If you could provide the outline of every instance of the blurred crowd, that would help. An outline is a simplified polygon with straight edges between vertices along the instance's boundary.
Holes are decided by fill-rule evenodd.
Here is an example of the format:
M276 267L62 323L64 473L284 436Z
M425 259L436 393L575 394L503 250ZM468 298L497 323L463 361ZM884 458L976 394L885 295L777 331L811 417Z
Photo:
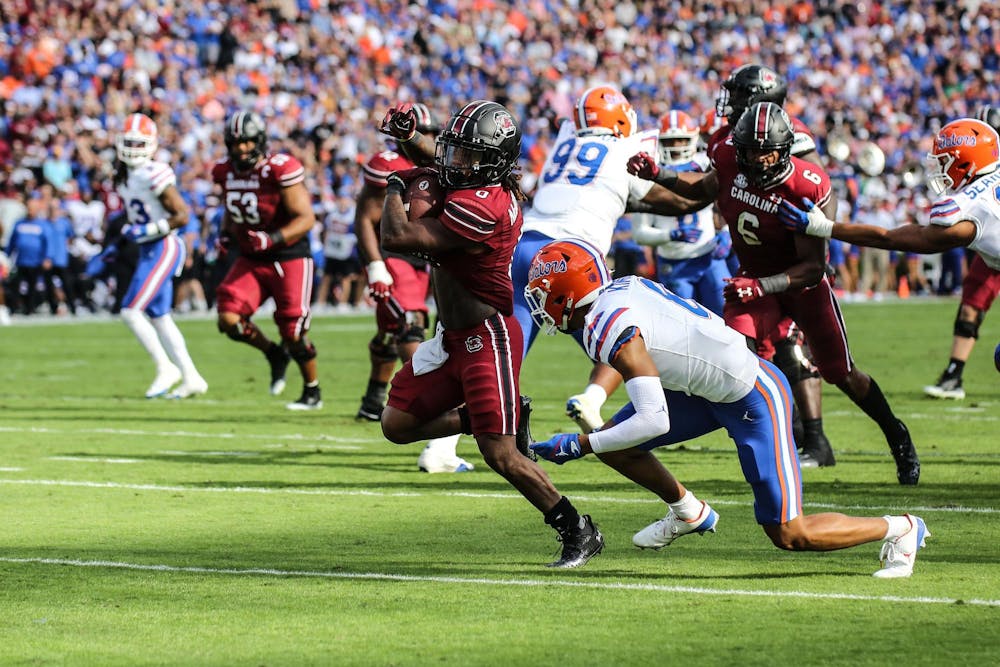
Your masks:
M219 211L212 197L210 166L224 155L221 128L226 115L237 108L252 109L266 117L272 149L292 152L305 163L320 222L314 243L317 259L335 267L317 294L321 304L363 307L351 225L361 163L386 145L376 128L385 110L397 100L421 100L443 117L469 99L490 98L507 105L522 122L524 185L529 194L559 119L569 115L575 96L595 82L618 84L639 112L641 126L652 127L661 113L676 107L700 118L713 107L722 80L739 65L756 61L789 77L788 111L802 119L816 135L820 153L839 155L828 165L849 183L851 215L892 225L921 220L929 204L920 176L931 136L943 123L1000 100L1000 4L973 0L952 2L896 1L862 3L841 1L553 0L423 0L399 1L267 0L236 2L165 0L0 0L0 241L12 261L0 265L9 304L21 312L114 308L115 275L93 279L84 266L100 249L121 206L111 184L115 132L128 112L142 111L159 124L161 155L177 170L179 188L191 206L189 280L199 284L177 294L182 308L204 308L211 302L211 223ZM845 286L853 294L898 288L903 266L909 288L952 291L961 281L924 286L921 258L896 258L884 283ZM884 172L873 177L858 168L860 158L875 145L884 158ZM843 264L846 278L859 254L847 251ZM950 268L958 256L930 264Z

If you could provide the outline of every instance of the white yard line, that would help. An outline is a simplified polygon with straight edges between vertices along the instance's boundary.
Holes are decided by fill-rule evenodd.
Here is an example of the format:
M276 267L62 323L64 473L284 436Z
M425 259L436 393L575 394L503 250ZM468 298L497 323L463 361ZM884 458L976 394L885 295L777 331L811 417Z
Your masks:
M187 574L196 574L290 578L312 578L449 584L478 586L579 588L618 591L628 591L700 595L811 599L918 604L953 605L958 604L989 607L1000 607L1000 600L936 598L932 597L910 597L891 595L863 595L840 593L827 593L741 589L721 589L653 584L567 580L561 579L501 579L425 576L370 572L361 573L287 570L268 568L216 568L196 566L179 566L159 564L145 564L111 561L91 561L68 559L0 557L1 563L32 565L49 565Z
M393 498L445 497L512 500L523 501L523 497L517 493L448 491L386 491L367 489L314 489L251 487L214 487L142 484L77 480L35 479L0 479L0 484L51 487L68 487L121 490L165 492L189 492L292 495L380 497ZM946 507L926 506L899 507L892 505L849 505L829 503L813 503L806 502L803 507L846 511L881 511L887 509L897 509L911 512L957 514L1000 514L1000 509L989 507L950 506ZM616 496L596 496L581 494L573 494L574 501L616 504L650 504L663 505L660 500L653 498L632 498ZM711 505L749 507L753 504L751 500L724 500L707 498Z
M103 428L85 428L63 429L47 427L17 427L1 426L0 433L45 433L74 435L83 433L134 436L175 437L190 438L256 440L261 439L273 441L284 440L294 441L298 443L352 443L367 444L386 443L385 438L343 438L320 434L304 435L300 433L288 434L209 433L185 431L154 431L131 429ZM352 449L361 449L359 446Z
M137 459L121 458L104 458L84 456L49 456L48 460L76 462L99 463L112 463L116 464L135 463L140 463L141 461Z

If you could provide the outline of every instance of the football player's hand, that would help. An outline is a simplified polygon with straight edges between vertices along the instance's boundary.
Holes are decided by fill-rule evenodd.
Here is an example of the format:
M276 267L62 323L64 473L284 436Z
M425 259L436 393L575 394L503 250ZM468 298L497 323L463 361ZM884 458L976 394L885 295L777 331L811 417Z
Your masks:
M580 458L584 455L582 451L579 439L579 434L558 434L546 441L531 444L529 448L539 456L560 465L568 461Z
M224 258L228 253L230 249L232 239L227 235L221 235L216 238L214 246L218 258Z
M392 107L388 110L380 125L380 132L404 142L411 141L415 134L417 123L416 114L411 103L407 102Z
M655 157L645 152L640 152L630 157L627 163L627 169L629 173L645 180L655 180L659 174L660 168Z
M123 236L132 241L138 243L149 241L162 237L169 233L170 229L167 219L161 219L154 222L144 223L132 223L125 225L122 229Z
M712 253L712 259L726 259L729 255L732 249L732 239L728 230L722 230L715 236L716 245Z
M270 249L282 240L279 232L275 231L270 233L260 230L248 231L248 236L254 253L261 253Z
M401 193L405 191L409 184L421 176L427 174L437 174L436 169L428 167L416 167L412 168L393 172L387 177L387 186L397 190Z
M377 260L369 263L366 268L368 284L368 294L375 300L380 301L388 298L391 294L394 281L383 260Z
M680 242L693 243L697 242L702 234L701 228L679 228L671 231L670 236L671 241Z
M802 208L797 207L784 198L780 203L778 212L779 217L788 229L802 233L825 238L830 238L834 224L809 198L802 198Z
M725 279L726 284L723 290L725 301L747 303L762 297L766 294L759 280L755 278L751 278L740 276Z

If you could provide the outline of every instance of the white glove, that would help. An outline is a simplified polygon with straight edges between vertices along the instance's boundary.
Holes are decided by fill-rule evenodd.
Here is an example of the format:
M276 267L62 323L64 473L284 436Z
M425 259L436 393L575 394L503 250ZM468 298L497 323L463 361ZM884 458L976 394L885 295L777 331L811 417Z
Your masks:
M369 263L366 268L368 280L368 289L371 296L377 300L386 298L390 295L392 286L394 281L383 260L377 260Z

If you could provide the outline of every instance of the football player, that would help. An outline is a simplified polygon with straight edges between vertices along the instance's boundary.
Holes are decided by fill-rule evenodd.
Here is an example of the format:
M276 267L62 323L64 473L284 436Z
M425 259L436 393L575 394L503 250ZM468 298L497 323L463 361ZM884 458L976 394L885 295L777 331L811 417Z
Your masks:
M602 429L588 434L559 434L530 448L545 459L561 464L592 452L624 476L657 494L669 506L666 516L633 535L633 543L640 548L661 549L685 534L715 532L719 514L684 487L650 451L658 447L683 442L723 427L734 441L744 475L753 490L755 518L777 548L795 551L829 551L882 540L880 578L908 577L912 572L916 554L929 534L922 519L911 515L862 518L835 513L803 514L800 470L790 425L790 388L784 375L771 363L755 355L743 343L743 336L697 302L683 299L653 281L632 276L611 281L600 252L582 242L562 241L547 245L537 254L527 289L536 320L551 333L582 331L588 355L594 360L612 365L623 377L630 401Z
M954 324L950 361L936 384L924 387L924 393L935 398L964 400L965 392L962 386L962 376L965 364L971 353L979 334L980 325L1000 290L1000 268L989 265L978 253L972 261L967 274L963 280L961 300ZM976 118L1000 132L1000 107L984 106L978 110Z
M359 253L365 262L369 293L376 303L376 334L369 343L370 372L368 384L356 417L380 422L388 385L399 360L407 361L425 337L429 320L427 301L430 279L430 267L426 259L386 251L380 247L378 232L388 177L391 173L413 168L416 164L403 153L418 132L431 140L441 129L426 105L418 103L407 106L401 104L396 111L403 115L411 109L416 121L411 136L398 137L396 150L385 150L371 157L364 166L362 189L358 196L355 219ZM430 440L418 458L418 470L430 473L458 473L474 470L474 465L458 456L456 450L460 434ZM432 164L433 154L428 159L413 151L416 158Z
M637 114L625 95L612 86L600 85L585 91L577 100L572 121L563 122L541 172L531 208L525 215L524 233L515 250L513 268L515 315L525 335L522 356L526 356L538 332L523 293L532 259L539 248L555 239L577 239L587 241L605 253L609 253L617 221L627 212L649 212L664 215L676 215L690 207L676 193L627 173L625 166L629 156L640 150L656 151L658 131L639 132L637 125ZM598 364L594 367L588 385L583 392L568 398L566 412L586 432L603 424L599 408L620 384L620 377L609 367Z
M962 398L961 371L975 342L982 317L1000 290L1000 202L995 194L1000 186L1000 136L995 128L979 119L959 119L946 124L936 135L925 165L927 186L938 196L932 207L928 225L907 224L888 230L871 225L834 223L812 199L787 197L781 202L780 215L789 228L822 238L837 238L856 245L922 253L935 253L958 247L968 247L977 253L976 260L963 286L963 297L956 326L952 360L938 388L937 397ZM965 314L971 314L971 320L962 319Z
M435 337L420 344L411 359L393 377L387 405L381 416L382 433L391 441L400 444L458 433L473 434L486 463L520 492L559 534L563 551L552 567L578 567L603 549L603 537L588 515L581 516L571 502L562 496L536 462L518 451L519 438L527 452L527 412L522 410L518 390L523 345L521 329L513 315L511 263L523 222L519 201L524 199L515 170L521 148L521 130L510 112L498 103L481 100L469 103L452 116L436 139L434 160L445 197L442 213L410 222L401 197L409 181L424 170L397 171L388 177L380 225L382 247L391 252L418 254L432 258L432 281L439 320ZM392 108L383 121L382 130L400 140L423 141L428 139L414 129L415 119L412 109Z
M628 165L633 172L655 179L689 197L714 199L730 229L741 264L740 273L728 282L724 294L727 302L724 311L726 323L758 345L782 320L791 319L801 328L810 345L816 367L825 380L837 386L880 426L895 460L899 484L911 485L919 483L920 463L906 425L895 416L876 381L856 367L848 349L846 331L826 271L826 245L824 241L804 242L804 237L790 234L778 216L778 205L782 200L799 201L807 197L832 216L836 205L827 175L822 167L790 155L794 139L793 123L781 107L771 101L753 104L738 121L729 138L718 144L710 154L714 168L705 174L661 170L648 155L636 155Z
M122 237L139 244L139 260L126 293L122 300L121 317L152 358L156 366L156 376L144 395L148 398L163 396L181 398L206 393L208 385L196 369L187 349L185 340L170 314L173 301L173 278L181 273L186 255L184 245L175 231L188 223L189 210L177 188L175 172L168 164L154 159L158 148L158 133L156 123L143 113L129 115L116 139L117 164L114 179L117 191L123 202L128 221L122 229Z
M283 153L270 154L267 149L267 132L263 119L255 112L237 111L227 119L224 134L228 156L212 168L212 180L221 187L224 210L221 237L223 244L233 242L240 253L217 289L218 330L234 340L249 345L264 353L270 367L270 393L277 396L286 388L285 373L291 359L295 361L304 380L300 398L286 405L289 410L305 411L322 409L315 347L305 334L309 331L314 268L308 235L315 224L315 216L305 181L305 169L296 157ZM282 342L273 342L250 319L269 296L275 301L274 319Z
M643 214L636 216L637 224L633 230L633 237L638 243L654 246L656 254L657 279L674 293L682 297L694 299L717 314L722 315L724 279L731 277L726 260L732 240L720 238L715 226L716 217L710 205L693 213L678 217ZM678 171L705 171L711 167L705 152L698 152L699 128L687 113L677 108L667 112L660 118L659 149L660 164Z

